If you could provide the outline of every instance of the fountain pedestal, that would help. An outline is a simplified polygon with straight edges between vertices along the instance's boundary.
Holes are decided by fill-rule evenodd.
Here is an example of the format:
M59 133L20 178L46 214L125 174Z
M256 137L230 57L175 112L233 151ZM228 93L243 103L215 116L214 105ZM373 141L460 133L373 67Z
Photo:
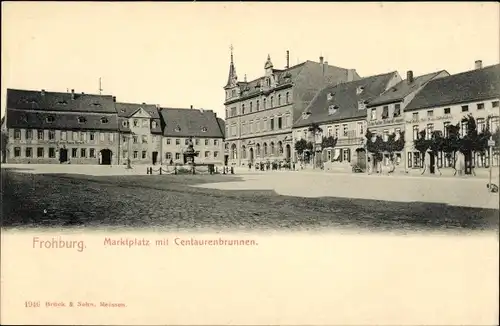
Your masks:
M195 174L195 167L194 156L195 158L198 154L195 151L193 147L192 137L190 137L188 142L188 146L184 153L186 160L187 165L189 166L192 172L192 174Z

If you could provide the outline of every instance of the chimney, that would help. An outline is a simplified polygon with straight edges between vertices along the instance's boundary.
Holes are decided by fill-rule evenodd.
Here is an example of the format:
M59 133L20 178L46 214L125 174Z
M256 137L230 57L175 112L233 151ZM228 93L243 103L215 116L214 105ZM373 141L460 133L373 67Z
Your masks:
M286 53L286 68L288 69L290 67L289 64L289 50L287 50Z
M325 61L324 63L327 67L328 65L328 61Z
M193 105L190 105L190 109L193 109Z
M354 73L355 69L347 69L347 82L350 82L354 80Z
M74 89L71 89L71 99L75 99Z
M407 72L407 83L409 84L413 82L414 80L413 76L413 72L414 71L410 70L408 71Z
M482 69L482 60L476 60L475 63L475 67L476 71L478 69Z
M45 91L43 88L41 91L41 95L44 96L45 95Z
M323 56L320 56L319 59L320 64L323 64L323 58L324 60Z
M114 103L115 101L116 103L116 96L114 96L112 98Z

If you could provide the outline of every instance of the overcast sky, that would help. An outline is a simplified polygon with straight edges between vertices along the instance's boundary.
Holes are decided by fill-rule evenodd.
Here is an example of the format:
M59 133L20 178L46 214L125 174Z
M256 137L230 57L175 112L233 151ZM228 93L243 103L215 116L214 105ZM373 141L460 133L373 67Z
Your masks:
M266 58L269 53L276 69L286 65L286 50L290 51L290 65L306 60L318 61L321 54L333 65L356 69L362 77L397 70L404 78L407 70L413 70L415 75L445 69L451 74L473 69L475 59L482 59L485 66L499 63L499 5L495 3L226 3L176 3L132 2L128 3L68 2L2 2L2 75L1 104L2 116L5 109L5 88L15 88L54 91L73 89L77 92L97 93L101 76L103 93L117 96L119 101L159 104L168 107L190 107L213 109L222 117L224 96L223 87L227 79L231 43L234 47L234 56L237 72L241 81L246 73L249 80L263 75Z

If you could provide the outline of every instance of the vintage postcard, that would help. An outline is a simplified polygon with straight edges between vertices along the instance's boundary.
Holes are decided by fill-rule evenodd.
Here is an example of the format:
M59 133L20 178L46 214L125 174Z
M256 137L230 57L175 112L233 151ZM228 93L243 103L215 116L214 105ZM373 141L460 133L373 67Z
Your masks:
M1 325L498 325L500 113L500 66L499 3L363 2L32 2L2 2L1 164Z

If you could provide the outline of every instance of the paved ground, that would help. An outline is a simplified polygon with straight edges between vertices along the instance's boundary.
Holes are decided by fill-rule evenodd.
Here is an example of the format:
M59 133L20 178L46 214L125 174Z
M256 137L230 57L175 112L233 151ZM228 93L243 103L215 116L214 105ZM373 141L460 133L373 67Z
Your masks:
M69 226L109 228L126 226L172 230L245 230L315 230L353 228L399 231L430 230L498 230L498 195L486 193L483 182L470 180L434 182L424 178L398 178L370 176L312 174L296 172L273 172L240 176L218 175L209 176L205 175L115 175L107 176L76 174L42 174L20 173L15 170L2 168L2 226L7 227L40 226ZM461 200L469 208L456 206ZM81 170L89 167L72 167Z

